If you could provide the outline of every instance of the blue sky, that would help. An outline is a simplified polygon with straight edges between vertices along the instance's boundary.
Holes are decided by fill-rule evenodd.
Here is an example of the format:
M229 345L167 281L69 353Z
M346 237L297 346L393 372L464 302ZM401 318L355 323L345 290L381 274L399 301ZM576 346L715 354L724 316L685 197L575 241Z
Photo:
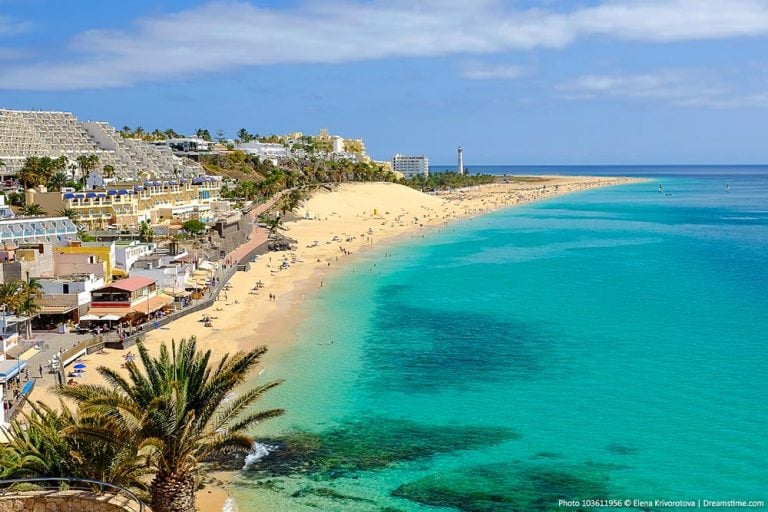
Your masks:
M133 0L129 3L98 0L0 0L0 104L1 108L67 110L86 120L105 120L113 124L191 132L200 127L223 130L232 137L241 126L253 133L317 132L321 127L348 137L363 137L373 158L386 159L396 152L428 155L433 163L453 163L456 145L463 145L467 164L765 163L768 155L765 121L768 105L768 0L397 0L227 1Z

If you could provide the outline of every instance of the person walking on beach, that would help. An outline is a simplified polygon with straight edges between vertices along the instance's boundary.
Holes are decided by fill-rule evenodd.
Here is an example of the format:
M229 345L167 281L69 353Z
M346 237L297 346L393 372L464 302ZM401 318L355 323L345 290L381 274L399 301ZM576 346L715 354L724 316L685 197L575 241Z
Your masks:
M43 368L42 364L39 364L39 377L42 378L43 376Z

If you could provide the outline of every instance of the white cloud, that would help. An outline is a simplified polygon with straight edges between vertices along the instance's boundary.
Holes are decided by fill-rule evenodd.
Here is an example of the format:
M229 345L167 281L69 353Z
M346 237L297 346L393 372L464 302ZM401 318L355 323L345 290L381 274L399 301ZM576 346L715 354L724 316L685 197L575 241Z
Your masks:
M583 34L600 34L625 39L648 41L676 41L764 35L768 32L768 6L764 0L625 0L605 3L596 7L582 10L573 14L573 21Z
M137 20L129 29L118 31L91 30L80 34L66 45L64 55L48 61L32 61L26 65L0 66L0 89L73 89L115 87L254 66L287 63L340 63L388 58L494 54L506 51L564 47L581 37L595 36L646 41L673 41L763 35L768 34L768 3L756 0L608 0L599 5L572 7L570 11L558 11L542 2L544 7L524 10L511 8L501 0L377 0L354 2L350 0L314 0L283 8L261 8L243 1L218 1L172 14ZM6 21L0 17L0 32Z
M0 36L12 35L24 32L30 28L31 24L24 22L19 22L7 16L0 14Z
M491 65L475 62L464 65L462 76L468 79L475 80L500 79L517 79L527 75L530 71L526 68L521 66L507 65Z
M686 70L663 70L657 72L642 74L584 75L572 79L558 85L556 89L564 98L575 100L601 99L606 97L661 100L677 106L723 108L768 106L768 93L736 91L734 87L721 84L718 80L703 73Z
M572 97L581 98L588 98L602 96L632 97L641 98L689 98L692 94L709 96L721 94L722 90L714 86L704 85L701 77L696 77L693 72L674 70L665 70L657 72L644 74L582 75L566 82L558 86L558 90Z

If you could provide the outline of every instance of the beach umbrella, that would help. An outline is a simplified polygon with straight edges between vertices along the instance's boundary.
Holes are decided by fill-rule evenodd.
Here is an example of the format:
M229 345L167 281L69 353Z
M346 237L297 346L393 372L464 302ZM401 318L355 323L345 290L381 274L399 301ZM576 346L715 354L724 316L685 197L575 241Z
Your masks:
M86 368L86 365L83 363L76 363L73 368L77 370L81 370Z

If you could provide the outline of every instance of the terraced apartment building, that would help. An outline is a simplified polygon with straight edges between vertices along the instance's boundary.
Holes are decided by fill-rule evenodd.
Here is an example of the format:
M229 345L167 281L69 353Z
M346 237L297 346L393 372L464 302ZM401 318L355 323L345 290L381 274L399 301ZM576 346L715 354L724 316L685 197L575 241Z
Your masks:
M170 148L149 144L140 140L123 137L106 122L81 122L72 113L45 111L21 111L0 109L0 160L6 165L0 166L0 179L11 179L22 167L26 158L32 156L57 158L65 155L72 166L72 173L76 172L75 158L84 155L96 155L99 159L98 170L109 164L114 168L114 177L120 180L168 179L185 177L189 178L203 174L203 169L196 162L175 156Z

